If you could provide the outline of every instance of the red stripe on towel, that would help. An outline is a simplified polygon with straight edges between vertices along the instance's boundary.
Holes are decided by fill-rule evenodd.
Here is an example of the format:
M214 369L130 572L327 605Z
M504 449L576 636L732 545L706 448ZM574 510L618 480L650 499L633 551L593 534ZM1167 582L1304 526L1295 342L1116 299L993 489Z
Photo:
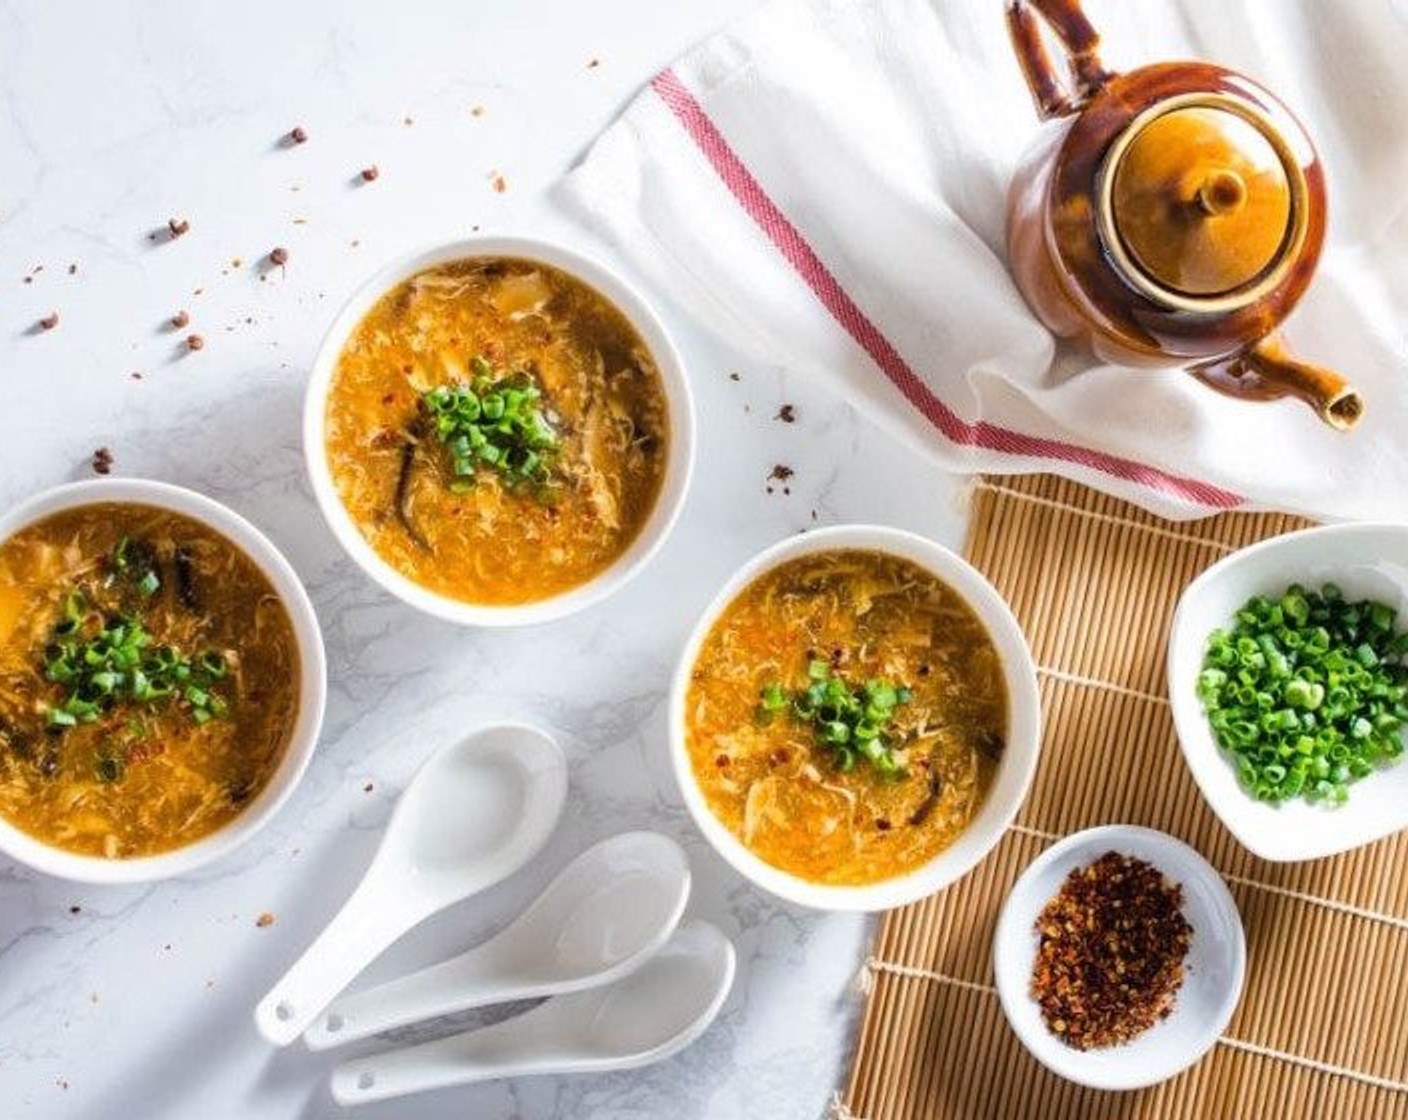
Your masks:
M1057 440L1025 434L985 422L968 423L937 397L842 287L796 227L773 202L695 98L672 70L667 69L652 79L652 88L672 111L735 198L808 285L820 302L901 392L950 442L1015 455L1048 459L1079 465L1168 494L1187 502L1217 509L1231 509L1243 503L1241 496L1204 482L1168 473L1145 464Z

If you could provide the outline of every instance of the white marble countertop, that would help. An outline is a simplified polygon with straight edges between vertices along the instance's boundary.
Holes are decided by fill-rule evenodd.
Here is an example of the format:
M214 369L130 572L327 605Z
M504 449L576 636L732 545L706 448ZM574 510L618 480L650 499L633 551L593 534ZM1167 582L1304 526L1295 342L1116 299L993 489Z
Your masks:
M377 264L409 247L477 229L559 234L611 256L554 210L549 188L643 81L687 45L754 1L470 4L419 0L394 4L0 2L0 504L90 472L93 449L110 447L116 474L169 480L210 493L266 529L309 587L327 636L331 696L322 743L294 799L254 841L205 872L149 887L101 888L65 884L0 859L0 1116L110 1120L334 1117L324 1054L270 1051L253 1028L250 1008L334 911L364 868L399 789L431 749L477 723L507 715L539 721L562 739L572 763L569 811L545 855L509 883L413 932L373 967L371 979L450 954L500 925L585 843L628 827L657 828L686 844L696 873L692 911L720 923L740 948L740 976L720 1022L683 1055L646 1071L595 1078L541 1078L437 1093L361 1112L376 1117L758 1117L813 1120L846 1074L859 1005L852 983L872 924L857 916L811 914L773 901L733 874L692 829L666 765L664 694L680 641L719 582L755 549L809 526L866 519L916 529L953 545L961 534L960 486L886 439L843 403L694 329L685 309L664 304L696 386L701 438L696 483L674 538L643 576L611 602L547 630L470 633L419 615L380 592L345 558L317 515L302 468L298 420L305 373L334 308ZM165 321L184 307L207 346L188 355ZM147 236L173 216L189 219L189 234L164 244ZM286 268L261 271L259 260L279 244L291 252ZM765 481L776 462L795 469L788 494ZM309 130L306 145L282 148L278 138L295 124ZM374 162L381 177L361 186L356 172ZM782 402L796 406L794 425L775 419ZM51 310L61 318L52 332L34 327Z

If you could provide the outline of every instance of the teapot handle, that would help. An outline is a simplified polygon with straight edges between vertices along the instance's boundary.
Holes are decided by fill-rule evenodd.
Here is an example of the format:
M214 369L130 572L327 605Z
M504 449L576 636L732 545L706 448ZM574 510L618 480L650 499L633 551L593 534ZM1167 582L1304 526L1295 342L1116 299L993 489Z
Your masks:
M1075 111L1100 89L1112 75L1102 67L1098 53L1099 36L1083 13L1078 0L1008 0L1006 14L1010 38L1042 120L1068 115ZM1037 17L1047 24L1065 48L1070 83L1065 83L1057 73L1044 44Z

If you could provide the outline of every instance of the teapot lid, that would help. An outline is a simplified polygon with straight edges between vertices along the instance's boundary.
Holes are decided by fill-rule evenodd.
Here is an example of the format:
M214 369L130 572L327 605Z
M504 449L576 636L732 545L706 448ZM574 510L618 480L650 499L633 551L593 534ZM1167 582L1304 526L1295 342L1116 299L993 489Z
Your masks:
M1105 244L1129 281L1162 302L1204 310L1224 310L1251 302L1280 280L1295 258L1305 232L1305 180L1299 165L1270 121L1244 102L1212 93L1166 99L1133 120L1111 147L1102 167L1100 220Z

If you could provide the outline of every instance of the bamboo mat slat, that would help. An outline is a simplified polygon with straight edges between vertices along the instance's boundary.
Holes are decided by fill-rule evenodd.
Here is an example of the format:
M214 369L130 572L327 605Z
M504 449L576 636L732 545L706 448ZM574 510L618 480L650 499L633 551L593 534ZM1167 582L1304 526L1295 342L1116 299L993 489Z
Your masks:
M1164 658L1173 610L1181 591L1203 569L1237 548L1308 524L1279 514L1228 514L1190 525L1170 523L1108 496L1051 476L981 480L975 493L966 554L1009 601L1030 642L1037 665L1044 720L1042 753L1032 788L1016 821L990 855L961 881L940 894L884 916L864 970L868 995L849 1085L834 1111L857 1120L1009 1120L1239 1118L1393 1120L1408 1118L1408 832L1338 857L1300 864L1270 864L1243 850L1208 809L1182 761L1167 703ZM1203 853L1222 874L1236 899L1247 934L1249 967L1241 1003L1221 1042L1194 1068L1160 1086L1121 1095L1078 1088L1049 1073L1027 1054L1005 1023L993 985L991 939L1001 905L1020 872L1052 841L1072 831L1111 821L1148 825L1181 837Z

